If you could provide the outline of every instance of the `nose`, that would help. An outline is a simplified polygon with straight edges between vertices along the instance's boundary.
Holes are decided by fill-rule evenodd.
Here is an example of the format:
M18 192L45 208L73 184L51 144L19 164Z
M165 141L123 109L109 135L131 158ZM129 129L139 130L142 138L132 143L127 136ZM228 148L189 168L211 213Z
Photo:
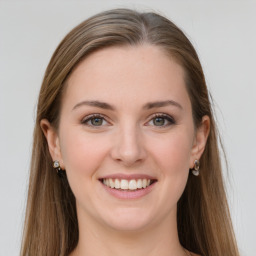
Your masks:
M141 162L145 159L146 155L146 151L144 147L143 138L143 137L140 131L139 127L135 127L128 126L119 129L115 137L113 142L113 146L111 152L111 157L116 161L123 164L125 166L132 166L137 163Z

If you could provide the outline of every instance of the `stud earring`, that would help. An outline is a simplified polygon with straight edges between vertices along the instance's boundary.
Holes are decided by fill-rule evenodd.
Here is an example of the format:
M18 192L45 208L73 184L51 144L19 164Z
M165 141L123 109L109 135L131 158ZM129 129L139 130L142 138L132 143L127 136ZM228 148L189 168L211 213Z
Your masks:
M53 166L55 170L56 170L59 177L61 177L65 176L65 170L62 170L60 166L59 161L55 160L53 163Z
M199 176L200 163L199 160L195 160L194 162L194 166L192 170L192 174L195 176Z

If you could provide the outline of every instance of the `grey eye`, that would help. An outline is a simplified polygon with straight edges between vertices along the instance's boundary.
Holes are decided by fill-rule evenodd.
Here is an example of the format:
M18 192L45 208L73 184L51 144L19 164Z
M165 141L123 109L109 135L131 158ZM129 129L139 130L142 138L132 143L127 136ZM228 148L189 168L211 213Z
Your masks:
M166 123L166 118L161 117L157 117L153 119L153 124L156 126L162 126L166 124L165 121Z
M81 121L82 124L93 128L93 127L97 128L96 127L106 126L108 123L105 119L105 118L98 114L92 114L94 115L90 115Z
M157 114L146 124L148 125L161 128L170 126L174 124L175 124L175 120L170 116L165 114Z
M103 118L101 118L95 117L97 118L92 118L90 121L93 126L101 126L103 123Z

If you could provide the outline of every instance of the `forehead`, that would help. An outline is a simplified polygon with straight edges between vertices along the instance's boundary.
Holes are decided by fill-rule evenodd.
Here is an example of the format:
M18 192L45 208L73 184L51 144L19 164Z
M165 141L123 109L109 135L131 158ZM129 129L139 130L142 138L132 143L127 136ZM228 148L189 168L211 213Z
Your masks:
M116 102L134 102L140 100L142 105L148 101L163 100L168 100L169 96L180 100L186 98L188 101L188 96L184 80L184 73L183 68L160 48L152 45L142 45L138 46L111 47L99 50L91 54L80 63L71 74L67 81L67 87L64 96L64 102L68 98L74 101L83 98L90 100L103 100L107 97L108 100Z

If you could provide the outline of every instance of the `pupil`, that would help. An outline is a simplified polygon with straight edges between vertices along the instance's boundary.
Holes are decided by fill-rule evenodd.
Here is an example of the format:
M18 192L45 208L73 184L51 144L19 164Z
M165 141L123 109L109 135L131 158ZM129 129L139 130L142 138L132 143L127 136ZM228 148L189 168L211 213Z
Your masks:
M165 125L164 124L165 120L163 118L159 117L158 117L154 119L154 125L159 126Z
M93 120L92 118L92 123L93 125L98 126L102 125L102 119L100 118L94 118Z

